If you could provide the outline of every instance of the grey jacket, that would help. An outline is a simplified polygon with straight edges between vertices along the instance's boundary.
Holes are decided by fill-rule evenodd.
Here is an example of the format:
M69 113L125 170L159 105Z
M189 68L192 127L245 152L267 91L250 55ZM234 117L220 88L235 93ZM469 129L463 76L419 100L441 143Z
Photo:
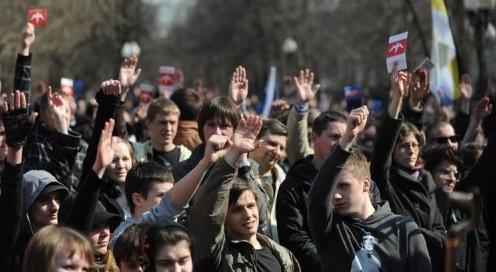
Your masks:
M189 223L189 227L193 237L195 237L194 249L196 266L200 271L256 271L256 260L255 249L246 241L233 240L229 237L225 228L224 223L228 208L229 196L229 192L237 175L237 169L232 167L223 159L215 164L202 189L198 194L190 214ZM257 239L262 246L270 249L281 265L283 271L300 271L300 268L294 256L290 251L263 235L257 233Z

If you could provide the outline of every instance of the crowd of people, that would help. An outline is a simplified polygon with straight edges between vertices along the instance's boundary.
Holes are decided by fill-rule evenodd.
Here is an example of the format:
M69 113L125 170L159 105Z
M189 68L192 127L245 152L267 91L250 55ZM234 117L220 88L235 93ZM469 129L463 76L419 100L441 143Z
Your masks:
M177 88L169 98L157 92L153 100L141 101L128 94L140 77L138 58L133 56L122 61L118 79L104 80L94 98L94 107L49 87L34 91L31 80L32 58L31 47L35 39L34 27L28 24L23 31L15 66L13 91L2 99L1 112L0 242L0 271L338 271L491 271L496 268L495 248L496 206L491 200L496 188L491 181L496 175L492 162L496 161L496 112L492 111L492 95L475 99L469 78L465 76L461 80L462 97L452 114L445 114L430 92L428 71L392 71L390 78L389 98L382 116L371 114L366 102L347 113L338 107L320 112L317 99L318 88L311 70L303 70L290 81L293 96L273 102L271 118L262 118L255 113L254 101L249 98L247 72L241 65L234 69L227 96L211 96L199 88Z

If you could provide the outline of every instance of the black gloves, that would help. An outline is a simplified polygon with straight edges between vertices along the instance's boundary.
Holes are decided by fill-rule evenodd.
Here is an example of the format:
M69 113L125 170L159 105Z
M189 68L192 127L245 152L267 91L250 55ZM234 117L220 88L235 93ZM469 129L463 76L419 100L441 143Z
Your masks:
M26 144L27 136L30 130L32 125L28 119L28 111L24 108L19 109L10 110L2 114L2 117L5 129L6 137L6 144L11 147L15 147L19 148L24 146Z

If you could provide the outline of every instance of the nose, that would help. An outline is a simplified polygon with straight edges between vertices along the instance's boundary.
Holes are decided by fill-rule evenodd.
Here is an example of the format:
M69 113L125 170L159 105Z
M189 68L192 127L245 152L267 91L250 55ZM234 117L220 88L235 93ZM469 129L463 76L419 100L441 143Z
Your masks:
M49 206L50 210L58 210L60 205L59 200L58 200L54 198L52 198L49 203Z
M222 135L222 130L220 126L216 126L215 129L215 133L213 134L218 135Z
M333 195L333 199L337 200L342 199L342 195L340 193L336 193Z

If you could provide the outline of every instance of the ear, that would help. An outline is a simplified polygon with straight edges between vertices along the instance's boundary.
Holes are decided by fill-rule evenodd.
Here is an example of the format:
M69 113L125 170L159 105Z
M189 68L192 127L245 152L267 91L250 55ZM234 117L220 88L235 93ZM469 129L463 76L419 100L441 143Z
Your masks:
M310 137L312 142L316 141L314 140L319 136L313 131L311 132L310 133Z
M370 191L371 183L372 182L370 178L368 177L364 177L362 182L363 184L363 192L368 192Z
M135 207L141 207L144 200L143 196L140 194L136 192L134 193L133 193L131 197L132 197L132 200Z

